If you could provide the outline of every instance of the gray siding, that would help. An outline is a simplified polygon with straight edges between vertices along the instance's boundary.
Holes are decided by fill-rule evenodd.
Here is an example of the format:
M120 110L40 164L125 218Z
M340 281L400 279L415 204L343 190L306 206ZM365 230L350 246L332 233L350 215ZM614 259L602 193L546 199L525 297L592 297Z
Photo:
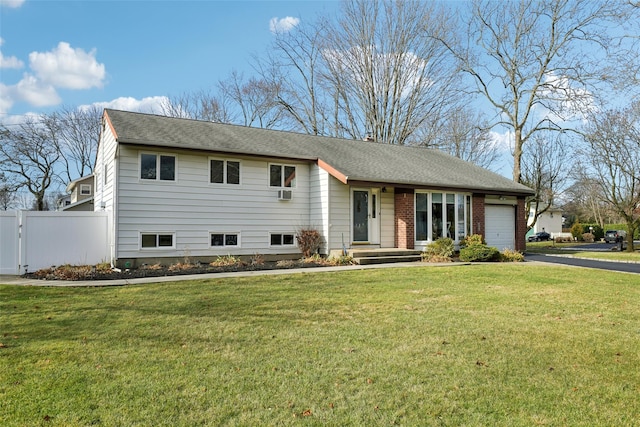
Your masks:
M277 200L278 189L269 187L268 170L269 161L237 157L215 156L215 158L241 161L241 185L209 184L209 155L166 150L154 151L145 146L142 150L129 146L120 146L119 214L118 219L118 257L121 258L242 255L265 254L292 254L299 253L297 246L270 246L270 233L295 234L296 229L308 225L310 220L309 211L309 164L297 162L296 184L291 202ZM176 182L150 181L139 179L139 152L176 155ZM175 233L175 249L140 249L140 232ZM240 247L210 247L210 235L212 233L238 233L240 237ZM279 164L295 164L291 162L274 161Z

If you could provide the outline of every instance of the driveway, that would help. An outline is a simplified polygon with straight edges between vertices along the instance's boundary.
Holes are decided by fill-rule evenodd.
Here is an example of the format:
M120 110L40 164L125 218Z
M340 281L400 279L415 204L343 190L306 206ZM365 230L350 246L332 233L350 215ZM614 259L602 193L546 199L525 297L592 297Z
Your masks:
M579 257L579 253L570 255L542 254L526 254L524 258L528 261L535 261L566 265L607 270L612 271L632 273L640 274L640 263L609 261L604 261L588 259ZM567 247L566 250L571 251L598 251L607 252L611 251L615 244L603 243L596 243L571 247ZM636 241L634 243L635 247L640 246L640 242Z

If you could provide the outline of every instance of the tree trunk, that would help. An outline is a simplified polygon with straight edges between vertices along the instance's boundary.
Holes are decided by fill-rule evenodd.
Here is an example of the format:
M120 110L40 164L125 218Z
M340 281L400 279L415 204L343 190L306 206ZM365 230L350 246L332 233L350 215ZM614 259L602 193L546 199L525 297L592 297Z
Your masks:
M513 170L513 180L518 183L521 183L521 162L523 149L522 148L523 143L522 140L522 129L516 127L514 134L515 138L513 155L514 159Z

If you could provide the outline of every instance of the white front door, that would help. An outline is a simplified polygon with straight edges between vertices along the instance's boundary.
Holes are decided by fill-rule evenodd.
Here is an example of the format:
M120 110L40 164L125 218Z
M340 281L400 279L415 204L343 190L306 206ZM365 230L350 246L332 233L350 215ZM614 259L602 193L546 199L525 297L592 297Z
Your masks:
M380 198L379 189L353 189L352 194L352 241L355 243L360 243L379 244L380 240L380 224L379 220L380 210Z

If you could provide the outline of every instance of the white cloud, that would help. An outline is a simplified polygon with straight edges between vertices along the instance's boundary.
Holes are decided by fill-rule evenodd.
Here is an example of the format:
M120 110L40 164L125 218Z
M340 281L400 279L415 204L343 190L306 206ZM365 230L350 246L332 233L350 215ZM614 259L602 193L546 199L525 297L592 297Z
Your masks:
M5 6L11 8L17 8L21 7L25 0L0 0L0 6Z
M281 33L290 31L299 24L300 21L299 18L291 17L288 16L284 18L279 18L275 17L270 20L269 24L269 28L272 33Z
M147 113L159 113L161 110L161 105L169 100L164 96L155 96L153 97L146 97L139 100L132 97L121 97L110 101L91 104L100 108L106 108ZM91 106L82 106L79 108L87 108Z
M12 87L4 85L5 84L0 83L0 115L4 115L10 110L13 105L14 101L14 97L11 93L12 91Z
M0 54L0 69L4 68L7 69L19 69L23 67L24 63L20 60L14 56L6 57L5 58L1 51Z
M1 51L0 54L0 69L5 68L9 68L18 69L23 67L24 63L17 58L12 56L10 57L4 57ZM1 47L4 43L4 39L0 37L0 45Z
M15 97L30 104L31 105L39 107L50 106L59 104L61 100L55 89L52 85L46 83L29 74L25 74L22 80L16 85L11 88Z
M35 73L38 79L53 86L60 88L73 89L88 89L94 87L102 87L106 74L104 65L97 62L95 56L97 50L94 49L87 53L83 50L78 48L74 50L67 42L60 42L56 48L49 52L33 52L29 55L30 67Z

